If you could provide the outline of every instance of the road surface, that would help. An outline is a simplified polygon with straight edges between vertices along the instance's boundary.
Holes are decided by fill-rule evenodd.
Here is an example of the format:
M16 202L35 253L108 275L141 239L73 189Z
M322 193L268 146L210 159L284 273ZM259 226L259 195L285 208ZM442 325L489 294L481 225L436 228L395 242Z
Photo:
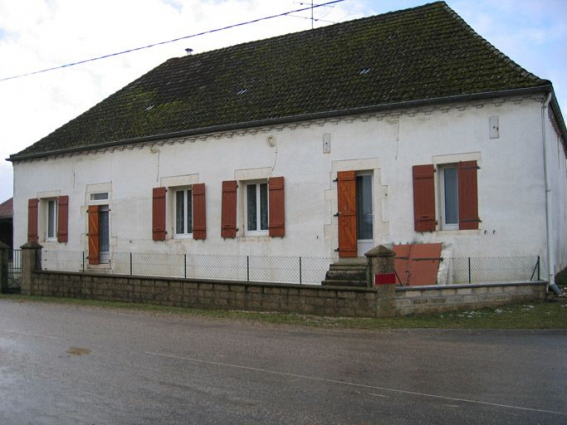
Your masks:
M567 331L448 331L422 330L379 332L332 330L270 325L248 322L90 307L0 300L0 424L365 424L567 424Z

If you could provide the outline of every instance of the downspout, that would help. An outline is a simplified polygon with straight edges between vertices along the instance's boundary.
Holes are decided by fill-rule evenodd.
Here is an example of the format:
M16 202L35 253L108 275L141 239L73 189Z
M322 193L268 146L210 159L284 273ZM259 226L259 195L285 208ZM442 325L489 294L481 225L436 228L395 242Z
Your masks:
M562 293L561 289L557 286L554 280L555 270L552 237L552 226L551 203L551 191L548 166L547 165L546 130L546 118L549 104L553 96L553 92L549 92L548 96L542 105L541 113L542 131L543 162L545 185L545 201L546 223L547 254L548 276L548 289L551 289L556 295L560 296Z

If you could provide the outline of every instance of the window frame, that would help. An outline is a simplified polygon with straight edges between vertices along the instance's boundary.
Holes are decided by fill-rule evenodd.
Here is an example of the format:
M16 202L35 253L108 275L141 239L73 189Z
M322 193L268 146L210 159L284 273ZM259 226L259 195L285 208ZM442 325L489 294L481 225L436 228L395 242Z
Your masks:
M58 242L58 214L59 210L58 205L58 199L56 198L43 199L45 207L45 225L44 240L47 242ZM50 221L53 221L53 234L51 235L49 234L50 226ZM53 214L51 217L51 212L50 205L53 205Z
M244 236L269 236L269 229L270 225L269 220L269 183L267 179L262 179L243 182L244 188ZM255 186L256 202L256 230L250 230L248 226L249 213L248 196L249 198L248 189L249 186ZM266 229L257 229L261 227L262 217L261 186L265 184L266 192L265 212L266 220Z
M438 195L439 205L439 216L440 230L450 231L451 230L460 230L459 205L459 176L458 163L437 164L437 173L439 177L438 189L439 189ZM445 182L445 169L455 169L455 185L456 207L456 211L457 219L455 223L447 223L446 218L446 205Z
M193 186L185 186L183 187L175 187L170 189L170 193L172 193L172 215L173 239L192 239L193 237L194 216L193 193ZM177 233L177 224L178 206L177 201L178 197L178 193L183 193L183 227L184 231L181 233ZM187 233L188 223L188 216L187 212L188 208L188 202L189 198L191 205L191 231Z

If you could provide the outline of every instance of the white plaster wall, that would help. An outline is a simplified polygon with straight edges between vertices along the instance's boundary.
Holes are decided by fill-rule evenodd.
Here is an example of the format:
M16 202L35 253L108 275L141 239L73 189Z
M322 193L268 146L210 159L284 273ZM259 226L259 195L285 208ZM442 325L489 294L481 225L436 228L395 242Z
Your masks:
M552 249L554 260L554 273L557 273L567 267L567 172L565 152L559 134L554 127L548 114L544 117L546 126L545 130L546 136L547 163L550 180L550 199L552 223Z
M307 123L191 139L181 143L164 143L87 154L15 163L14 225L16 247L27 240L27 200L48 191L59 191L61 195L69 195L69 242L65 244L42 242L47 249L82 251L87 249L87 219L88 191L99 184L110 189L111 248L113 252L145 252L333 257L338 244L336 228L336 173L346 166L361 170L372 167L374 174L374 234L376 244L439 241L449 245L453 256L545 256L545 222L543 170L541 136L541 99L528 98L462 105ZM453 158L476 158L481 168L478 173L480 231L440 231L420 235L413 230L412 166L444 161ZM257 173L285 177L286 233L285 238L245 237L225 241L220 237L221 215L221 181ZM206 183L207 239L203 241L169 239L165 242L152 242L151 222L152 188L173 181ZM489 139L489 117L499 118L500 137ZM564 202L557 214L562 231L567 230ZM564 263L566 254L564 238L557 238L555 243ZM331 134L331 153L323 153L323 134ZM558 155L559 171L554 174L565 176L565 158ZM277 143L272 147L266 142L270 135ZM565 192L565 179L556 190Z

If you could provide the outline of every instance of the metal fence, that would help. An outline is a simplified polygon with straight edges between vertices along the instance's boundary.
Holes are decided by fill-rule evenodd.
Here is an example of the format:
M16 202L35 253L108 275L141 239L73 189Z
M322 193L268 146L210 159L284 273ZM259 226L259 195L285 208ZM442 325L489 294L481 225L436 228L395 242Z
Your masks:
M540 280L540 258L536 256L517 256L515 257L461 257L430 259L418 259L413 261L403 270L397 269L397 283L406 282L410 285L418 283L422 285L434 285L492 283L531 281Z
M113 253L107 268L88 268L87 252L77 251L56 251L44 250L42 256L42 266L44 270L50 270L80 272L89 271L111 272L115 274L143 276L204 279L217 280L230 280L250 282L293 283L298 284L321 284L333 259L321 257L259 256L188 254L141 253Z
M242 281L247 282L261 282L307 284L321 284L330 266L335 260L329 257L255 256L229 255L142 253L113 253L108 265L95 268L89 268L86 251L57 251L43 250L43 269L50 270L80 272L107 272L124 275ZM518 256L516 257L461 257L415 260L403 269L396 267L397 283L406 282L410 285L435 285L513 282L540 280L540 257L530 256ZM353 264L361 261L354 259Z
M21 275L22 271L21 260L21 249L12 249L8 251L7 258L8 262L6 268L0 271L1 273L6 273L4 282L2 288L0 288L0 292L5 293L19 293L21 290Z

